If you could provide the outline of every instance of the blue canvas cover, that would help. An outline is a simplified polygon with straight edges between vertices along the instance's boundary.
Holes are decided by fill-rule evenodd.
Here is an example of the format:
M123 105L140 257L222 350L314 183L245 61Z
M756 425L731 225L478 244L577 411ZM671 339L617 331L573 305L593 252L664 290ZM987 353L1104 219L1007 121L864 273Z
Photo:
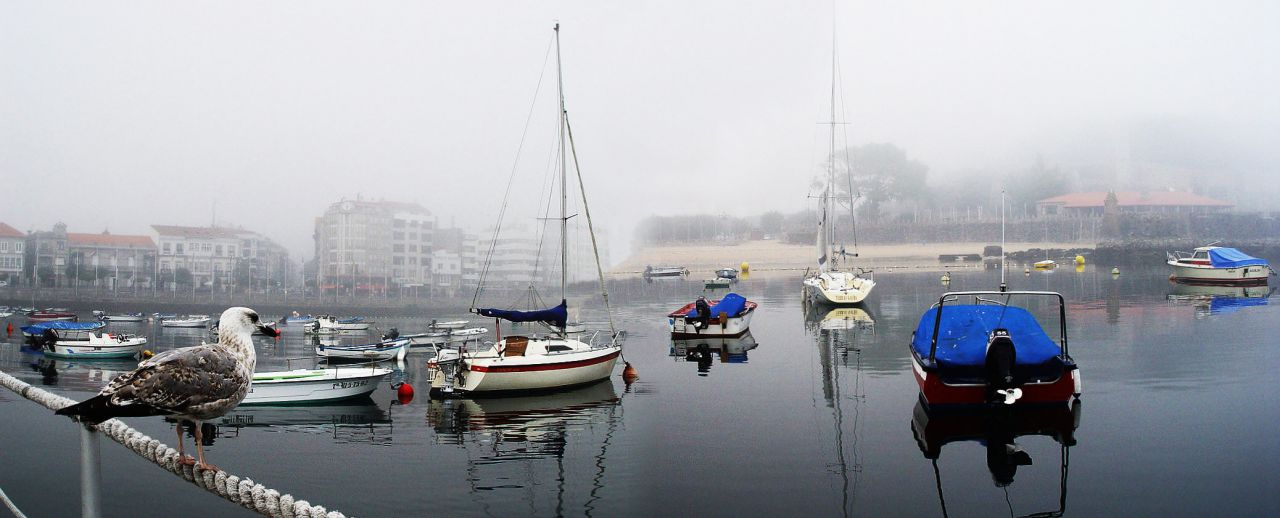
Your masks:
M997 328L1007 329L1015 345L1017 365L1040 365L1061 354L1061 348L1047 336L1032 314L1023 308L1015 306L983 305L944 305L935 357L939 367L951 366L980 367L985 365L986 346L991 332ZM922 315L912 340L912 347L921 358L929 358L930 344L939 308L931 308Z
M743 312L746 306L746 299L742 296L735 293L728 293L717 303L710 307L710 316L717 316L722 312L727 314L731 317L737 317ZM696 309L691 310L686 314L686 318L693 318L698 316Z
M1246 254L1234 248L1222 248L1209 249L1209 256L1211 261L1211 265L1216 268L1233 268L1245 266L1260 265L1269 265L1266 260L1253 257Z
M98 322L79 322L57 321L51 321L49 322L39 323L21 327L21 330L25 333L33 335L40 335L45 329L66 330L94 330L104 327L106 323Z
M559 328L565 327L567 320L567 302L563 300L558 306L547 309L532 311L523 311L505 310L493 308L477 308L477 313L483 316L499 318L513 322L545 322Z

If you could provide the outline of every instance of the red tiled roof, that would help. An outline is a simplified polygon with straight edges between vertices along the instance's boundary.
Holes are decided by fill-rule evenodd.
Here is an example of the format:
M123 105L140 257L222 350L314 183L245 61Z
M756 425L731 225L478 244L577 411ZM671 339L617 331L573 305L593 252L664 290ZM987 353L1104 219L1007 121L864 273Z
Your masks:
M152 225L152 227L160 236L178 236L188 238L214 239L221 238L238 238L243 231L225 228L213 227L196 227L165 225Z
M1139 192L1126 191L1115 193L1119 206L1206 206L1229 207L1234 204L1187 192L1173 191L1151 191ZM1037 204L1055 204L1070 208L1103 207L1108 193L1104 192L1085 192L1083 193L1072 193L1039 200Z
M80 233L67 233L68 246L92 246L126 248L157 248L150 236Z
M0 221L0 237L24 237L27 235L9 225Z

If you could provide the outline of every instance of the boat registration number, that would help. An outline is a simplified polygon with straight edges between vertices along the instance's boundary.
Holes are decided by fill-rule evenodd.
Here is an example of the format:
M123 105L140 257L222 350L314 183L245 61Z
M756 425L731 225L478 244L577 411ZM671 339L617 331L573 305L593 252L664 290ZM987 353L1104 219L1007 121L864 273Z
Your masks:
M333 383L332 389L346 389L359 387L368 385L368 380L359 380L357 381L349 381L339 382Z

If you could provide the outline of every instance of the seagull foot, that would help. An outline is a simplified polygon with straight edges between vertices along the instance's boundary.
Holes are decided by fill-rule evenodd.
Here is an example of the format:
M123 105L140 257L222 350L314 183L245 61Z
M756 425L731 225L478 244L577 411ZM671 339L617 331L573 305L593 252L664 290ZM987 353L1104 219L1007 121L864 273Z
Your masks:
M186 466L192 466L197 464L196 459L189 455L181 455L178 461L179 464Z

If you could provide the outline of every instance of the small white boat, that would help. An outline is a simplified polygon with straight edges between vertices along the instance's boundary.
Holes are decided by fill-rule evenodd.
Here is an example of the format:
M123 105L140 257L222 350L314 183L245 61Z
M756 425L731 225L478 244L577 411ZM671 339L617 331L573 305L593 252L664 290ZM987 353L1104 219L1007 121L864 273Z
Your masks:
M1057 264L1054 260L1046 259L1046 260L1038 261L1032 264L1034 268L1040 270L1047 270L1057 268Z
M701 298L697 301L685 305L668 315L668 323L672 338L721 337L737 337L747 332L757 304L735 293L729 293L719 300L707 301Z
M161 320L161 327L182 328L201 328L206 327L211 323L211 318L207 315L188 315L184 316Z
M1173 268L1172 280L1176 282L1233 285L1266 285L1272 272L1268 261L1247 255L1234 248L1212 246L1196 247L1192 253L1180 252L1167 252L1167 264Z
M314 349L317 355L330 360L383 361L393 359L403 359L407 351L409 342L406 337L369 344L351 345L335 345L317 344Z
M285 317L283 320L285 325L289 326L302 325L308 325L316 321L316 318L310 315L300 315L295 311L292 316Z
M681 266L647 266L642 274L646 277L677 277L689 274L687 269Z
M487 344L476 351L440 349L435 357L427 362L427 375L431 382L431 392L458 395L476 393L506 393L527 392L582 385L609 377L622 348L615 341L597 345L574 339L554 336L545 337L507 336L500 342Z
M361 317L341 319L328 315L316 317L314 322L309 325L307 329L313 332L318 332L322 334L328 332L336 331L340 332L345 331L367 331L373 322L366 321Z
M727 288L731 286L735 280L731 278L727 278L718 277L704 280L704 287L712 289L719 288Z
M141 322L145 320L145 315L142 313L132 313L130 314L105 314L99 317L102 320L108 322Z
M438 322L433 320L429 326L429 328L439 330L455 330L464 328L470 321L465 320L461 320Z
M488 332L487 328L478 327L463 329L420 333L409 335L401 335L401 338L410 339L410 347L442 347L454 344L459 344L480 339Z
M285 404L298 404L328 402L366 396L375 390L382 381L393 370L374 366L361 367L337 367L321 369L298 369L286 371L260 372L254 373L249 393L240 405Z
M106 333L99 330L54 330L58 340L44 343L44 355L52 357L86 359L109 358L127 358L137 356L147 342L145 337L126 334L116 334Z
M715 271L717 278L728 279L738 279L738 270L734 268L721 268Z

